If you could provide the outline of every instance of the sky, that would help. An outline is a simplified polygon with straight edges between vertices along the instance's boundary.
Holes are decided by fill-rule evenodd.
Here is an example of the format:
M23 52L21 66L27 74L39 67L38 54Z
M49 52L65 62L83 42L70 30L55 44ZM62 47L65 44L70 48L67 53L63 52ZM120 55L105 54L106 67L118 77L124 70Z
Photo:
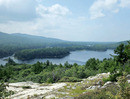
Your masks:
M130 0L0 0L0 30L1 32L10 33L21 33L35 35L47 37L56 38L71 41L89 41L108 42L119 41L130 40Z

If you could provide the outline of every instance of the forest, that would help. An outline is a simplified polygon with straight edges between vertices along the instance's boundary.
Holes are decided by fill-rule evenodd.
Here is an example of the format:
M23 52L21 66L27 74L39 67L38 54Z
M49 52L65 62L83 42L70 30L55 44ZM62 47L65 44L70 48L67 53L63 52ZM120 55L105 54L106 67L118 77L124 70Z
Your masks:
M26 60L29 60L37 58L61 58L69 54L69 50L68 50L64 48L46 48L42 49L28 49L16 52L15 55L16 58L20 60L24 60L22 61Z
M113 55L113 58L107 59L105 59L101 61L98 59L92 58L87 61L86 64L81 66L75 63L74 64L70 64L67 62L63 64L65 65L59 64L60 65L53 64L49 61L44 62L46 63L38 62L32 65L28 64L18 64L16 63L11 59L9 57L8 62L5 66L1 65L0 68L0 81L3 82L18 82L31 81L39 83L46 83L65 82L74 82L81 81L81 79L86 78L90 76L95 75L99 73L105 73L110 72L111 73L110 77L104 80L105 82L108 81L117 81L116 77L122 76L124 72L128 74L130 74L130 43L129 41L127 45L121 44L114 50L114 53L117 55Z
M60 64L61 65L52 64L52 63L48 61L44 63L40 62L36 62L38 63L32 65L28 64L18 64L16 63L11 59L9 57L8 62L5 66L1 65L0 68L0 80L4 80L9 82L16 81L14 82L30 80L36 82L47 82L49 78L50 81L51 79L51 82L56 82L60 80L61 80L61 78L65 76L70 77L75 77L80 79L81 78L85 78L91 75L94 75L98 73L107 72L113 72L118 70L121 71L123 69L129 73L130 71L129 63L130 55L130 43L127 45L122 44L117 47L114 51L116 55L114 56L113 54L113 58L107 59L102 60L102 61L98 59L92 58L87 61L85 65L81 66L80 67L77 63L71 64L67 63L69 62L64 63L64 65ZM68 52L66 53L65 51L65 54L68 54ZM52 48L52 50L54 49L56 48ZM58 55L57 53L54 54ZM50 53L49 50L48 53ZM40 79L38 78L41 77ZM48 77L46 76L50 76ZM33 54L33 51L32 52ZM62 54L62 51L61 52Z

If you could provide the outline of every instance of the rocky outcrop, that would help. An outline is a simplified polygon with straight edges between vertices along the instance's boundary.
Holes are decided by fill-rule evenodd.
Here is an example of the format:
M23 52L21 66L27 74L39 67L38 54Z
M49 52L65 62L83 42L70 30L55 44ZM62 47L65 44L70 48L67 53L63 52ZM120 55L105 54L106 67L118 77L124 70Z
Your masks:
M15 99L27 99L27 97L31 98L31 99L35 98L33 99L37 99L37 98L34 97L42 97L38 99L40 99L45 96L48 98L53 96L55 95L49 95L48 97L45 95L47 95L53 91L57 90L64 87L65 85L66 87L66 83L61 83L47 84L49 85L44 84L40 84L31 82L32 83L24 82L20 82L16 83L10 83L8 88L7 86L7 90L11 90L15 92L15 94L8 97L8 98ZM25 87L26 89L23 88ZM29 88L26 88L27 87Z
M101 79L109 77L110 73L108 72L109 73L104 73L98 74L95 76L91 76L86 79L89 80Z
M15 99L21 99L19 98L27 99L27 97L31 98L32 99L43 99L41 98L48 99L54 98L57 99L73 99L72 95L73 96L77 96L77 94L84 94L92 90L96 90L110 87L111 86L115 86L119 84L117 83L111 82L109 81L104 84L102 80L104 78L105 78L109 77L110 73L103 73L99 74L95 75L97 76L92 76L82 80L81 82L72 83L70 82L62 83L46 84L41 84L30 82L25 82L11 83L9 84L9 88L6 89L11 90L15 92L16 93L8 98ZM31 86L26 89L23 89L24 85L25 87L27 86ZM130 75L129 76L128 74L127 79L129 79ZM127 81L130 83L130 80Z

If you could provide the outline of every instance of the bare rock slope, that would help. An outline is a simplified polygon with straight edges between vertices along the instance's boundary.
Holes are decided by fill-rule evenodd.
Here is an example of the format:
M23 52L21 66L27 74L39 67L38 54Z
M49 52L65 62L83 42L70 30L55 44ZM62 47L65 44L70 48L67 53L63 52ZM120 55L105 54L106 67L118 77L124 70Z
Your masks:
M94 90L99 88L103 88L108 85L109 84L104 84L105 86L102 86L102 79L105 78L109 77L110 73L101 73L103 74L98 74L95 76L88 77L87 79L84 79L80 82L73 83L67 82L62 83L46 84L45 83L41 84L30 82L22 82L14 83L10 83L8 88L6 89L14 91L16 93L12 95L7 98L14 99L53 99L51 98L56 99L73 99L73 97L75 97L81 94L83 94L87 92L87 91ZM110 82L109 83L110 85Z

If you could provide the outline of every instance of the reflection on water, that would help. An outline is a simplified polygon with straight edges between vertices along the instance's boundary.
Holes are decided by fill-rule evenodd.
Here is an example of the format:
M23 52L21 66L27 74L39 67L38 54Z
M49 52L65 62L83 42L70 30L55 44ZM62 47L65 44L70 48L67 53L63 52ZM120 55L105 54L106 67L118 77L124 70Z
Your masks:
M95 51L89 51L84 50L80 51L74 51L70 53L71 54L63 58L58 59L52 58L37 59L35 59L27 61L22 61L15 59L12 55L10 58L11 58L17 63L22 63L33 64L37 62L37 61L42 62L46 62L48 60L54 64L61 64L59 63L63 64L67 61L71 64L76 63L80 65L84 65L88 59L93 58L97 58L101 60L103 60L105 58L109 58L111 57L110 54L114 54L113 50L108 50L103 52ZM5 57L5 58L0 59L0 64L4 64L2 65L7 64L5 63L8 62L3 60L8 58L9 57Z

